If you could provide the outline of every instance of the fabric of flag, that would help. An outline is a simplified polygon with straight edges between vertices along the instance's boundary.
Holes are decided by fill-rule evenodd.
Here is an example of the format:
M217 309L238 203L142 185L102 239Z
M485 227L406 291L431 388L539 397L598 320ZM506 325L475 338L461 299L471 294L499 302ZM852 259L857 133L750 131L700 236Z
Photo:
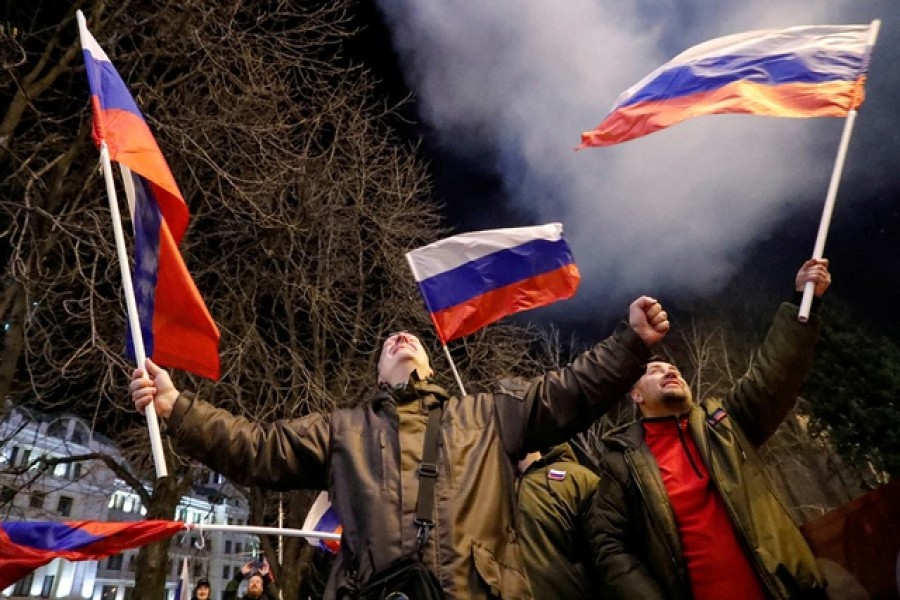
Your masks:
M571 251L563 236L563 228L559 222L538 226L480 231L453 236L409 252L406 256L442 343L471 333L505 316L571 297L578 287L580 276Z
M323 491L317 497L309 511L302 526L302 530L338 534L342 533L342 524L330 501L328 493ZM307 541L314 546L332 553L337 553L340 547L340 540L330 540L308 537Z
M190 590L188 561L187 557L183 557L182 567L180 577L175 589L174 600L187 600L191 599Z
M183 530L184 523L157 520L137 521L139 522L117 523L90 521L66 522L26 521L0 521L0 591L56 558L62 558L73 561L94 560L118 554L125 550L168 538Z
M93 116L93 137L98 146L105 141L111 159L122 166L126 189L133 200L132 214L135 233L135 263L134 284L142 336L147 355L159 364L185 370L213 379L218 379L220 370L218 352L219 332L184 263L178 248L188 226L189 216L186 204L163 156L143 116L124 83L107 56L89 32L79 10L78 16L81 40L90 90ZM129 351L134 354L129 335Z
M711 40L686 50L620 95L609 114L595 130L583 133L581 148L616 144L646 135L697 116L720 113L737 113L785 117L843 116L860 105L864 98L864 85L871 50L870 29L878 25L866 25L793 27L785 29L752 31Z

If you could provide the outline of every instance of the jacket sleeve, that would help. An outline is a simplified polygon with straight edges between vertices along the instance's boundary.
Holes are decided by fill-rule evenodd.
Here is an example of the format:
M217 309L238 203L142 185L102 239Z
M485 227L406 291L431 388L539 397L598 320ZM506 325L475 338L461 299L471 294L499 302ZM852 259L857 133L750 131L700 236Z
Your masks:
M524 452L542 449L562 442L587 428L617 403L641 375L650 351L641 338L624 323L614 334L578 357L566 367L548 371L530 385L525 397L525 406L528 416L524 429Z
M587 534L595 569L595 578L602 590L601 597L613 600L665 600L667 596L640 558L632 544L640 534L634 524L635 515L622 483L607 469L602 469L593 507L590 512Z
M764 341L753 358L750 368L724 399L726 409L751 442L758 447L772 435L794 405L802 384L811 367L814 348L819 336L821 325L818 315L812 313L807 323L801 323L797 317L799 309L795 304L783 303L779 308Z
M305 488L312 489L327 489L326 467L330 437L329 416L318 413L310 414L298 419L277 421L266 424L258 424L216 408L188 393L180 395L167 422L168 430L182 451L238 483L266 487L277 490Z
M237 600L237 592L244 577L240 569L237 569L233 577L226 585L222 595L222 600Z

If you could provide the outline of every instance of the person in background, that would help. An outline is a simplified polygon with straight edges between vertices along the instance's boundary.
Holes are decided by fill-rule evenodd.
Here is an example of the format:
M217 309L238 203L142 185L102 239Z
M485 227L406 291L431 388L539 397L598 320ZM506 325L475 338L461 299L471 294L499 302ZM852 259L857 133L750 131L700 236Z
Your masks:
M247 583L246 592L239 600L278 600L278 592L272 579L268 562L264 558L249 562L242 567L227 584L223 593L223 600L237 600L239 587L246 577Z
M597 492L599 479L595 473L578 462L569 444L564 443L542 452L529 453L519 464L521 475L518 492L519 504L519 531L522 554L534 597L540 600L594 600L599 596L592 576L593 562L589 540L594 537L591 533L597 526L596 518L590 514L596 510L595 496Z
M210 592L211 594L210 584L208 580L204 578L198 580L193 592L192 600L210 600Z
M664 360L651 360L630 393L641 419L607 434L597 498L600 529L592 545L597 549L596 564L605 599L744 600L826 598L826 582L812 552L769 482L757 450L775 431L794 406L803 380L809 371L820 327L816 304L831 283L827 260L807 260L796 274L794 302L783 302L748 371L723 398L707 398L695 403L691 390L676 366ZM815 299L808 322L798 321L800 293L808 281L815 285Z

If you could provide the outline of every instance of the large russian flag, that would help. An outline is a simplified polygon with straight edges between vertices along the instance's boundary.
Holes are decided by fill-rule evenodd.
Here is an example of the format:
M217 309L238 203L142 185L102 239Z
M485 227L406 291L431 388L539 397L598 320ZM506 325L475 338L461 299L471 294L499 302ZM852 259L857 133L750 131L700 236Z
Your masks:
M120 553L124 550L137 547L170 537L184 529L184 523L159 520L148 520L128 523L109 523L93 521L63 522L21 521L14 522L6 521L0 522L0 590L4 589L34 570L56 558L62 558L73 561L86 560L95 560Z
M126 190L135 201L132 209L135 234L135 263L134 286L146 354L161 365L182 369L213 379L218 379L220 369L218 352L219 332L184 263L178 248L188 226L189 216L186 204L153 135L126 86L107 56L87 29L83 16L79 10L78 21L91 97L93 116L93 137L98 146L105 141L111 160L122 165Z
M792 27L787 29L754 31L714 39L690 48L653 72L619 96L610 113L595 130L583 133L581 148L616 144L640 137L697 116L720 113L738 113L786 117L843 116L860 105L864 98L864 83L875 32L878 25L877 20L870 25Z
M453 236L409 252L406 256L442 343L471 333L507 315L542 306L571 297L578 287L580 276L571 251L563 236L563 228L559 222L539 226L479 231Z

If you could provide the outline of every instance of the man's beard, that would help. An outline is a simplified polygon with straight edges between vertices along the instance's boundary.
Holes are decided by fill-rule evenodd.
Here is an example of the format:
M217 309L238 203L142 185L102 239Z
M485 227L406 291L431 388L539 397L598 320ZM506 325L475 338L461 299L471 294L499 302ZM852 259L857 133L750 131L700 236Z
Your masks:
M663 390L660 397L661 403L668 408L673 409L680 409L680 412L686 411L690 406L692 401L690 393L682 389L676 390Z

